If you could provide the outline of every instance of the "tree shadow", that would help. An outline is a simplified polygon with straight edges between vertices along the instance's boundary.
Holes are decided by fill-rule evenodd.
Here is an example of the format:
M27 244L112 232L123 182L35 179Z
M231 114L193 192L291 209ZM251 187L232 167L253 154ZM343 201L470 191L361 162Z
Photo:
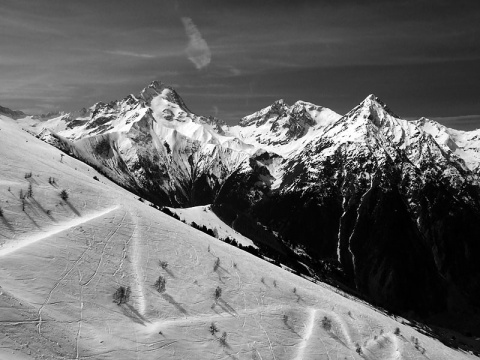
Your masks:
M285 315L283 317L283 322L284 324L289 330L300 338L302 338L302 337L288 322L288 317L289 316Z
M328 330L328 332L331 338L333 339L342 345L347 348L349 348L349 346L338 336L330 330Z
M175 278L175 276L171 270L167 267L167 268L164 269L165 271L170 277Z
M31 177L26 178L27 181L32 184L38 185L38 182L33 178L33 174Z
M175 301L175 300L173 297L166 293L162 293L161 295L163 299L167 301L178 309L182 314L187 315L188 313L184 307L182 305Z
M304 301L300 295L297 294L299 293L294 293L297 297L297 298L296 302L299 303L297 302L303 301L304 303Z
M214 335L215 339L219 342L221 346L225 348L225 349L232 350L231 346L230 346L226 340L227 339L222 339L221 337L217 336L216 332ZM230 353L226 350L225 351L229 357L231 357L235 359L239 359L234 356L234 355Z
M33 223L36 227L40 229L41 228L33 218L28 214L26 210L23 211L26 215Z
M81 217L81 215L75 207L67 200L65 200L65 202L75 214L79 217Z
M56 222L56 220L50 215L48 211L44 209L42 205L34 198L31 198L33 203L44 213L53 221Z
M221 298L219 298L212 304L211 309L214 311L219 314L219 312L215 310L216 305L217 305L225 312L226 312L232 316L237 317L238 317L238 314L235 309L231 306L224 300Z
M0 217L0 218L6 227L12 232L14 232L14 230L12 226L4 216L4 215Z
M128 317L133 321L137 323L145 326L145 322L150 322L142 315L131 305L127 303L125 303L121 305L120 304L123 314ZM126 306L121 306L124 305Z
M229 271L222 266L220 264L218 268L223 270L224 271L228 274L230 275Z
M228 270L227 270L223 267L220 264L217 269L213 270L216 272L220 282L223 282L221 283L225 284L225 280L224 282L221 272L222 271L228 274L229 275L231 275Z

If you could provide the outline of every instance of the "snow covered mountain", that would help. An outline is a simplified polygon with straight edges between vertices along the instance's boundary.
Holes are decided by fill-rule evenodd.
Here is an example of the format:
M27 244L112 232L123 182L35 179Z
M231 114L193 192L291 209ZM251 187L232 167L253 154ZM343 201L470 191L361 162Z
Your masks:
M404 319L390 316L353 296L347 296L335 288L322 283L315 284L192 228L137 200L136 196L120 187L86 164L63 153L21 129L21 122L0 115L0 358L11 360L54 359L173 359L310 360L323 358L374 359L416 359L424 357L441 360L474 359L473 353L453 348L458 342L474 343L474 339L453 332L443 335L453 346L448 347L426 334L425 329ZM121 288L128 289L119 304L112 301ZM156 284L161 277L166 282L162 292ZM60 196L65 189L68 196Z
M460 303L476 306L480 290L480 265L476 259L480 252L479 237L480 200L477 175L466 164L461 152L455 153L422 128L422 122L411 122L397 118L376 96L370 95L358 106L344 116L326 126L320 136L314 138L291 156L282 160L272 172L266 165L237 172L227 179L215 201L215 208L228 224L240 215L250 219L247 226L252 227L260 223L278 233L288 243L301 249L307 254L318 273L332 273L331 269L338 269L343 282L364 294L372 301L400 311L414 311L423 316L442 311L458 312ZM264 165L273 161L270 155L264 157Z
M272 248L268 256L289 258L286 247L303 257L302 262L318 276L333 277L373 302L397 311L409 311L423 317L443 312L456 313L461 308L475 307L480 293L480 265L476 260L480 254L480 224L479 165L480 143L478 131L464 132L446 128L430 120L407 121L397 117L377 96L371 95L343 117L327 108L300 101L291 106L280 100L260 111L245 117L235 126L228 126L216 118L199 116L191 112L173 88L154 81L137 95L109 103L98 103L75 114L65 114L42 121L30 117L16 121L37 130L40 138L91 165L119 184L161 205L182 206L213 204L212 208L223 221L255 242Z

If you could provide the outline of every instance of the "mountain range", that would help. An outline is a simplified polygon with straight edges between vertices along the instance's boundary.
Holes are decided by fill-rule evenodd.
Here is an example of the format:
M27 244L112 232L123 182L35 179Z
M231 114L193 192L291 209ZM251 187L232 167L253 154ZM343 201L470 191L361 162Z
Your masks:
M315 278L330 281L378 306L419 319L448 318L453 327L476 331L480 293L480 196L479 187L480 165L480 130L462 131L451 129L425 118L413 121L403 120L375 95L370 95L348 113L341 115L327 108L302 101L289 105L282 100L243 118L233 127L218 118L194 115L174 89L155 80L138 94L107 103L99 102L88 108L72 113L55 113L42 116L30 116L2 108L2 113L12 118L45 142L90 165L116 183L159 206L188 207L211 204L214 213L227 224L260 246L265 255Z

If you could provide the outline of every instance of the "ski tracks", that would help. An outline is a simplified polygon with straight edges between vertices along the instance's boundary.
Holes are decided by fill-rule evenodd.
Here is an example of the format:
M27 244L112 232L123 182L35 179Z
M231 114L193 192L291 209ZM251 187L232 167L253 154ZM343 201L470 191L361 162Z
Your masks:
M301 344L298 350L298 351L297 355L295 359L298 360L303 360L304 356L304 353L307 346L310 338L313 332L316 316L316 314L317 310L312 308L311 310L310 308L310 315L307 323L305 329L305 334Z
M4 246L3 248L0 248L0 257L3 256L8 255L16 251L57 234L75 227L82 224L103 216L117 209L118 205L105 210L87 215L88 216L79 217L56 226L49 231L43 232L29 236L11 245Z
M146 302L144 288L144 283L146 276L143 275L144 272L141 265L142 261L142 246L141 242L142 238L140 231L139 223L137 214L133 214L130 212L133 220L134 226L134 231L132 236L133 240L132 249L132 267L134 280L135 282L134 287L136 294L139 314L144 315L146 308ZM147 262L148 265L148 259Z

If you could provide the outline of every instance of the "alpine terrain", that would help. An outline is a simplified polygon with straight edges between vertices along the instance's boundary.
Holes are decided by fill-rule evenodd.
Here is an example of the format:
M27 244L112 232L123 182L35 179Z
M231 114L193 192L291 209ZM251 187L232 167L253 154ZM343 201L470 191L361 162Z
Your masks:
M195 115L173 88L155 80L138 94L107 103L100 102L76 112L32 116L0 106L0 358L13 359L194 359L473 359L480 331L480 190L480 130L468 132L449 129L429 119L405 120L394 114L376 95L371 95L345 115L301 100L290 106L282 99L230 126L217 118Z

